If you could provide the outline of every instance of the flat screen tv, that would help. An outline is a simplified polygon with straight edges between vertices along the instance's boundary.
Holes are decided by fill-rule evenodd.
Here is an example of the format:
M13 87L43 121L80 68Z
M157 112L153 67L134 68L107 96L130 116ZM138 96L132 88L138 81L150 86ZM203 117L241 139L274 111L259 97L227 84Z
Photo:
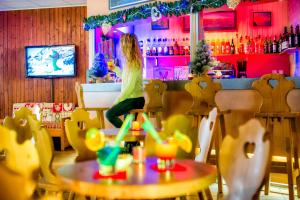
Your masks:
M52 46L26 46L25 51L26 77L30 77L34 78L35 77L45 78L68 77L74 77L76 74L76 56L75 45L54 45Z

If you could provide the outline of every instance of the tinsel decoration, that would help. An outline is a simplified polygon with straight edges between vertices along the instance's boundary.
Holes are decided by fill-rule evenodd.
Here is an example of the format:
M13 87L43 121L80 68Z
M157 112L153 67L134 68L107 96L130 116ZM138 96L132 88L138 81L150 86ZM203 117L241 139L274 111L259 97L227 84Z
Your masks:
M205 40L201 40L197 45L195 56L194 60L192 61L190 66L192 74L196 75L198 76L203 74L207 71L212 67L214 66L213 62L214 62L211 57L211 53L210 52L209 47L206 43Z
M95 56L93 63L92 69L91 67L89 74L90 72L90 75L97 77L104 77L108 72L108 68L107 63L105 57L102 53L97 53Z
M179 0L171 2L157 2L157 1L137 7L133 7L128 9L121 10L113 12L108 15L102 15L92 16L85 18L83 22L84 26L84 30L88 31L89 30L94 29L98 27L101 27L103 23L111 23L112 26L119 23L124 23L140 19L145 19L152 16L151 13L152 8L156 7L161 14L161 15L166 17L186 15L186 14L198 12L205 8L217 8L222 6L226 4L228 0ZM242 1L256 2L258 0L239 0Z

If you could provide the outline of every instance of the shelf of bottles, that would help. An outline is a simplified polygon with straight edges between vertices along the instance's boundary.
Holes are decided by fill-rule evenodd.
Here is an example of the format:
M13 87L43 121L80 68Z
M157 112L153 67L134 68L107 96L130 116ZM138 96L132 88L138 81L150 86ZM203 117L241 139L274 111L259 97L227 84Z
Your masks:
M266 37L258 36L254 38L249 36L244 36L246 37L236 35L236 38L231 39L231 41L228 39L219 39L208 41L207 42L210 46L211 51L212 55L218 57L218 56L235 55L261 54L272 54L287 53L291 53L299 49L300 45L300 36L299 25L297 25L295 31L293 26L290 27L290 31L288 31L288 27L284 27L284 32L278 36L273 36L273 40L271 37Z
M159 38L153 37L155 38L148 38L146 41L146 48L145 57L148 58L155 58L172 57L176 58L183 57L189 57L190 53L189 38L163 38Z

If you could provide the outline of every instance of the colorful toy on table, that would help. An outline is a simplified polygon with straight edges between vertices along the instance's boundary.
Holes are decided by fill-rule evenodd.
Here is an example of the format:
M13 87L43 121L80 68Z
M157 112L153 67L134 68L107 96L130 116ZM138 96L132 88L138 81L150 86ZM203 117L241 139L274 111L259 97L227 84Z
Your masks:
M104 175L110 175L114 173L118 170L122 170L126 168L132 161L132 155L124 156L119 156L120 150L120 144L123 139L127 133L130 127L134 117L132 114L126 116L126 118L122 125L114 142L111 145L105 144L105 137L103 133L96 128L92 128L87 131L85 143L88 148L92 151L95 151L97 156L97 161L100 167L99 174ZM119 157L120 159L119 163L118 161Z
M174 163L177 152L178 147L182 148L184 151L189 152L192 150L192 143L189 137L177 130L176 129L172 137L168 137L166 140L162 140L160 136L153 126L146 114L143 114L144 122L142 126L146 132L150 134L154 139L156 143L155 148L155 153L158 158L157 161L157 169L160 170L169 170L174 168Z

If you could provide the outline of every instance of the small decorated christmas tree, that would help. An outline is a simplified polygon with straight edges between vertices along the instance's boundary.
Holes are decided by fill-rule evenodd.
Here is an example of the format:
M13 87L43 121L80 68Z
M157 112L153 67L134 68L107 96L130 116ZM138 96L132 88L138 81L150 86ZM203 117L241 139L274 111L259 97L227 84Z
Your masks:
M107 63L105 57L102 53L97 53L95 56L93 63L93 65L91 69L90 70L90 75L97 77L104 77L108 72L108 68Z
M206 43L205 40L201 40L197 45L197 47L194 60L192 61L190 66L192 74L196 75L197 76L204 74L212 67L214 66L214 61L211 57L209 47Z

